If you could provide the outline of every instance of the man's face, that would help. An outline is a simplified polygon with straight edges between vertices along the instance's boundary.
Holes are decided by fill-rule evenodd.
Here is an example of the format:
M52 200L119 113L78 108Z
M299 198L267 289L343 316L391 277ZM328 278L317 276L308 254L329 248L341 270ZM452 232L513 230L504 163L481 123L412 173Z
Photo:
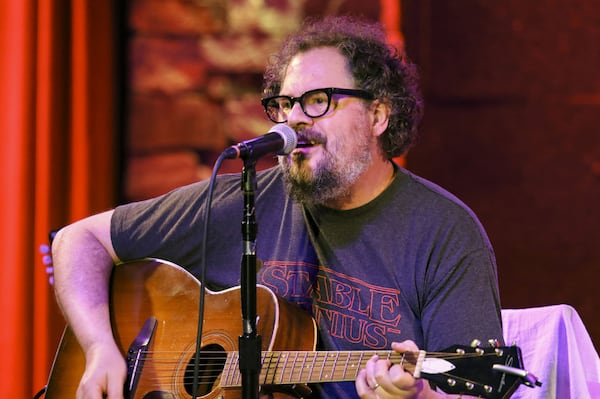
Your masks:
M356 97L333 94L330 107L326 114L320 117L312 118L306 115L297 101L287 115L287 124L297 131L300 145L290 154L280 158L280 163L284 170L289 181L292 196L301 201L325 204L348 196L360 175L367 169L378 150L378 143L371 130L371 116L368 104ZM279 95L298 97L308 91L323 88L335 88L356 89L355 84L347 65L346 59L336 48L322 47L298 54L290 61Z

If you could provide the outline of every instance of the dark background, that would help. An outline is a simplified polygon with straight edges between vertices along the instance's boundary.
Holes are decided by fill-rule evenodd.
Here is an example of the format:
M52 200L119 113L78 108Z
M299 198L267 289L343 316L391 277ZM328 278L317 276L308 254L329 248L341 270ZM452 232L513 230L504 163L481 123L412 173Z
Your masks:
M570 304L579 312L597 347L600 340L600 315L598 311L598 283L600 279L600 91L600 3L578 0L568 2L548 1L508 1L463 0L455 2L403 1L403 25L408 55L421 66L424 90L427 104L421 140L408 157L408 166L417 173L438 183L459 196L477 213L487 230L496 251L503 307L525 307L564 303Z

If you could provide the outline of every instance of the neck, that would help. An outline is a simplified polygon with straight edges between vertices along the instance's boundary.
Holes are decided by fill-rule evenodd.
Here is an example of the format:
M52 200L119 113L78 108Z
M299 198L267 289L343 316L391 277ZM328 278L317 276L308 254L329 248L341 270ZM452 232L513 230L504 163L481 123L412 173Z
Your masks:
M356 208L366 204L374 199L382 193L391 183L395 175L395 169L391 161L387 159L378 159L362 174L349 190L347 195L343 197L334 199L324 204L325 206L336 209L345 210Z

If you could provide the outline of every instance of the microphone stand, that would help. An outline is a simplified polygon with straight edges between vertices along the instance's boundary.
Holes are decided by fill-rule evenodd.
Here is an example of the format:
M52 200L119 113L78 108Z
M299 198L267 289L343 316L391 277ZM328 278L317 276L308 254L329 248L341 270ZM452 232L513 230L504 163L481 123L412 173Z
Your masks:
M244 164L241 183L244 199L244 205L242 225L243 247L241 266L241 299L243 332L238 341L239 349L239 367L242 379L242 399L258 399L259 391L259 378L261 366L261 337L256 332L257 309L256 276L257 271L256 242L257 225L255 218L254 193L256 186L256 160L250 155L243 158Z

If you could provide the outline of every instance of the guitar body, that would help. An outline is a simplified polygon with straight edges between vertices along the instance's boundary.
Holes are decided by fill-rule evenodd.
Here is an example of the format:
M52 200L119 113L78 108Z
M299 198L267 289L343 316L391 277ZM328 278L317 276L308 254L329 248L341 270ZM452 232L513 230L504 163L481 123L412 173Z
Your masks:
M148 349L150 354L143 364L134 398L147 399L190 398L199 304L199 282L183 268L168 262L156 260L145 260L115 266L112 277L111 290L111 316L114 336L125 358L130 345L135 340L147 319L153 317L158 321ZM219 398L232 399L242 397L240 388L225 389L220 386L218 377L223 365L220 361L226 353L238 351L238 339L242 330L241 303L239 287L219 292L206 291L205 304L205 316L200 353L215 354L200 374L203 383L198 392L201 397L208 399ZM267 287L257 286L257 332L262 338L262 350L314 350L316 343L316 326L311 317L300 309L278 298ZM71 329L66 327L49 378L46 394L46 399L65 398L74 398L85 367L84 355Z
M310 392L305 384L341 381L354 381L359 371L374 354L401 365L413 375L433 381L446 393L471 395L488 399L507 399L521 383L534 388L542 384L523 368L520 350L517 346L487 348L456 346L442 352L348 351L315 351L317 331L314 320L299 308L277 297L266 287L257 285L257 333L262 337L260 382L264 391L274 398L305 397ZM129 367L125 399L192 399L200 284L194 277L179 266L160 260L146 260L114 266L110 292L110 313L114 337ZM198 371L198 397L205 399L236 399L242 397L238 350L238 339L242 331L241 302L240 288L236 287L218 292L206 291L203 330ZM66 327L50 374L45 397L49 399L75 398L78 385L85 369L84 355L71 329Z

